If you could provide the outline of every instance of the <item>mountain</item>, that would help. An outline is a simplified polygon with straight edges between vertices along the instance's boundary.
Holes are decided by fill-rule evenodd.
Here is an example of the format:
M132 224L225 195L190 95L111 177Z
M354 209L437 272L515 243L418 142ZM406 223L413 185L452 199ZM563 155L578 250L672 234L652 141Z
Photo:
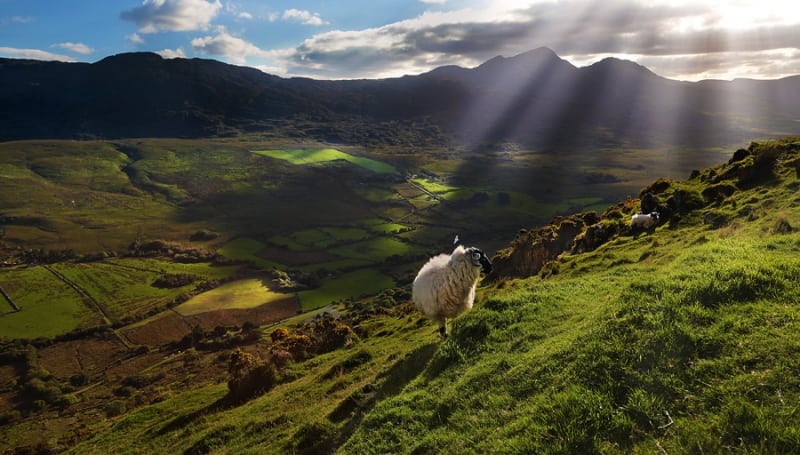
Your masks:
M327 81L302 78L281 78L255 70L202 59L164 59L153 53L118 54L91 64L0 59L0 140L35 138L205 137L252 132L353 144L476 144L509 141L543 149L573 145L690 145L701 146L726 144L760 136L774 136L792 133L800 113L800 76L762 82L754 80L682 82L665 79L632 62L610 58L579 69L544 47L509 58L498 56L474 68L442 67L423 74L390 79Z

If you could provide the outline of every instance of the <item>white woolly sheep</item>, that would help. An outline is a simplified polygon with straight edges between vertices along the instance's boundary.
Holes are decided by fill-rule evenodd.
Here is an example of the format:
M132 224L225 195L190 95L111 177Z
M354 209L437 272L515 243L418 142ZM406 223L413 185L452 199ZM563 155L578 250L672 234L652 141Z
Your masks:
M453 318L472 308L475 296L476 288L481 272L489 274L492 269L491 261L482 251L474 247L465 248L459 244L450 255L442 254L432 258L421 268L412 285L412 299L416 308L428 318L439 324L439 332L442 337L447 337L447 329L446 322L448 318Z
M647 214L641 213L632 215L630 228L632 229L640 228L645 229L649 229L657 224L659 220L659 216L658 212L654 212Z

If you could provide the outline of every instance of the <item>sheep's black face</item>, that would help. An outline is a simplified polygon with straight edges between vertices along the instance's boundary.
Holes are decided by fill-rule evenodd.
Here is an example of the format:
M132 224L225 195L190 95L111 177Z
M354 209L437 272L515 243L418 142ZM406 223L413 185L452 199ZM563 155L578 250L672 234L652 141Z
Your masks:
M471 248L467 251L470 255L473 265L477 267L481 267L483 273L488 274L492 272L492 266L491 262L487 256L480 250L476 248Z

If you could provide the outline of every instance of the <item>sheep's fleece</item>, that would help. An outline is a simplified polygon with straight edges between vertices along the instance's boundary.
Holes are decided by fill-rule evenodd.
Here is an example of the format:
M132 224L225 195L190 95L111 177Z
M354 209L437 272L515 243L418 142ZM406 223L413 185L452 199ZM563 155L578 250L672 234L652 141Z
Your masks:
M458 245L451 255L441 254L432 258L421 268L412 285L412 299L416 308L426 316L439 324L439 332L446 337L446 319L455 317L472 308L475 296L476 286L482 272L490 274L492 267L490 260L480 249L473 247L466 248Z

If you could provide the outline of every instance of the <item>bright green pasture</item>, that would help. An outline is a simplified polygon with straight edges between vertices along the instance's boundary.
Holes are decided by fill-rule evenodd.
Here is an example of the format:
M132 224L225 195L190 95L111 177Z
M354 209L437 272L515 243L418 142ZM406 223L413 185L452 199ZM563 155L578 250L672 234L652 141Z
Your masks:
M186 302L176 307L175 311L184 316L188 316L206 312L230 309L245 309L254 308L269 302L286 298L287 294L274 292L264 285L262 280L253 278L231 282L195 296Z
M424 188L428 191L434 193L444 193L456 190L458 188L451 186L421 178L417 178L410 180L414 183Z
M313 290L298 292L303 312L322 307L342 299L353 298L376 293L395 286L394 280L378 271L373 269L363 269L323 280L321 287Z
M376 173L398 174L398 172L394 167L389 164L367 158L355 156L335 149L327 148L319 149L300 149L278 150L262 150L252 151L254 153L289 162L296 165L305 165L320 164L339 160L343 160Z
M226 243L218 252L224 256L231 259L251 261L263 269L282 268L283 266L275 262L269 261L257 256L256 253L264 248L264 244L254 239L245 237L240 237Z
M0 338L12 339L16 338L27 339L56 336L88 324L86 323L96 319L95 314L85 306L76 292L43 267L29 267L4 270L0 273L0 283L14 301L22 310L18 312L11 312L11 307L3 298L0 302Z

